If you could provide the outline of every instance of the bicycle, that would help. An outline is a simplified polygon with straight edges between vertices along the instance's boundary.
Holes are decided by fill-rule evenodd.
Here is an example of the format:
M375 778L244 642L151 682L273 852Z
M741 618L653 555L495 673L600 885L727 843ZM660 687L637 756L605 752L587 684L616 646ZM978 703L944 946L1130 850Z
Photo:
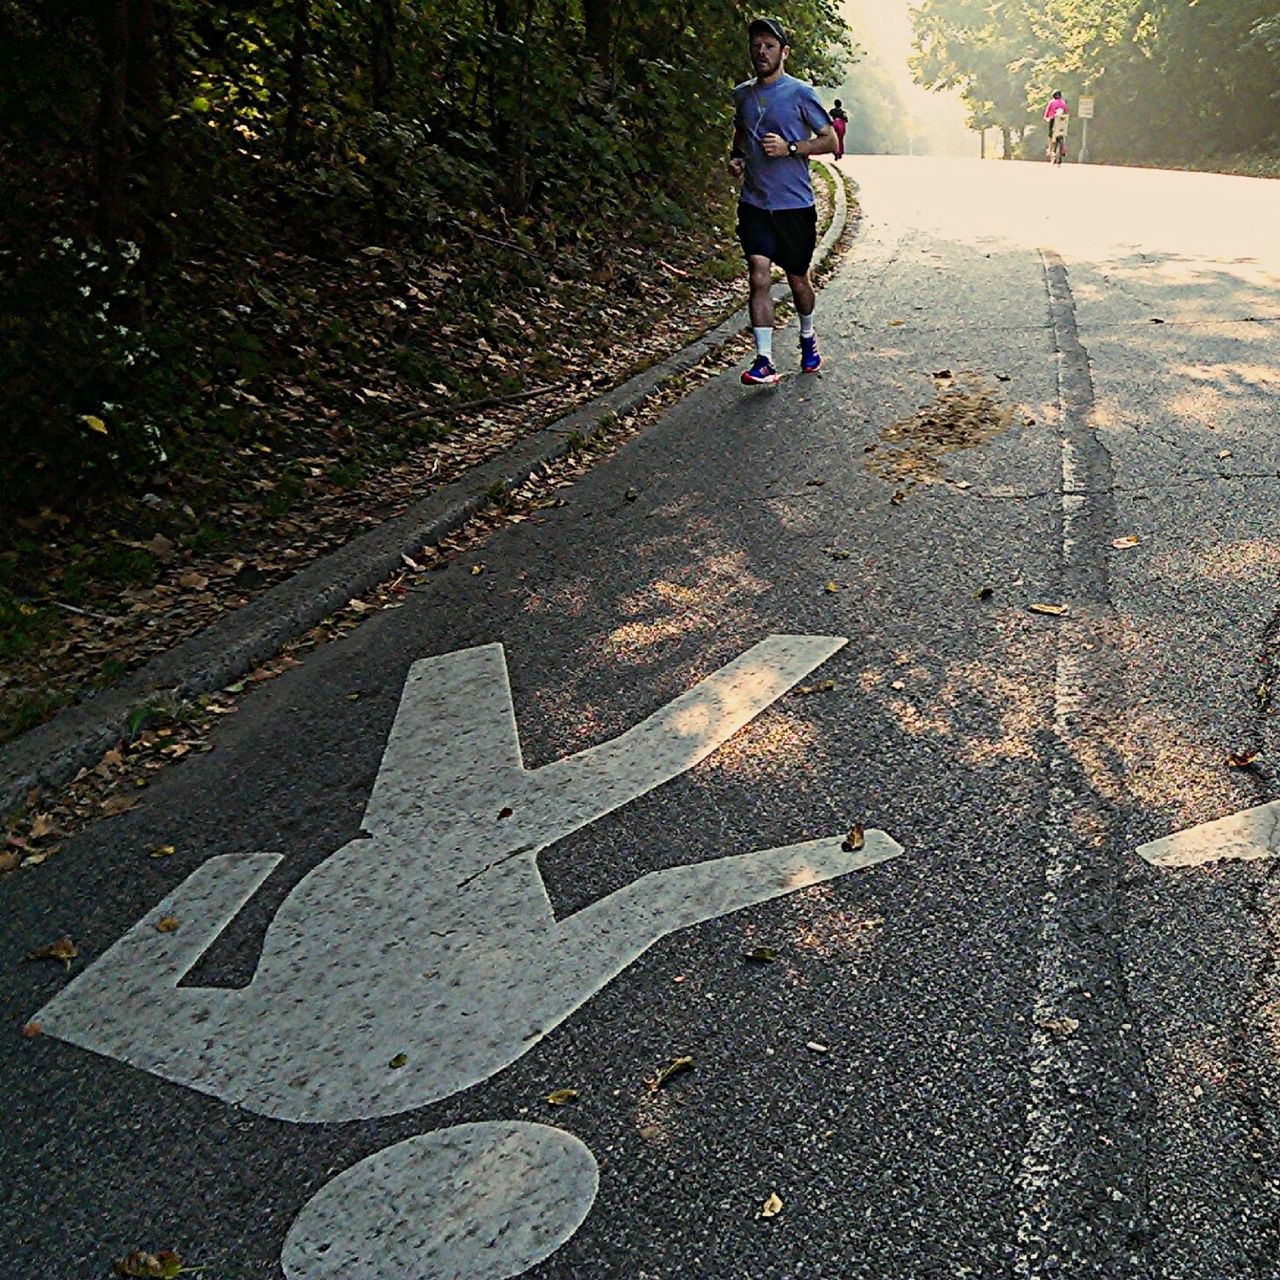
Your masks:
M1051 139L1048 153L1048 157L1054 165L1059 165L1065 160L1067 152L1067 118L1065 114L1060 114L1054 118L1051 128Z

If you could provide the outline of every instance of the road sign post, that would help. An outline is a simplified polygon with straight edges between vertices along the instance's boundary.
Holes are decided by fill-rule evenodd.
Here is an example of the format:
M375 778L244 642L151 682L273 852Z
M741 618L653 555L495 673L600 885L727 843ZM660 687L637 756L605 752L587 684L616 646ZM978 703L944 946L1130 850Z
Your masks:
M1094 117L1094 98L1090 96L1086 97L1079 98L1078 108L1080 117L1082 121L1082 138L1079 159L1081 163L1088 163L1088 121Z

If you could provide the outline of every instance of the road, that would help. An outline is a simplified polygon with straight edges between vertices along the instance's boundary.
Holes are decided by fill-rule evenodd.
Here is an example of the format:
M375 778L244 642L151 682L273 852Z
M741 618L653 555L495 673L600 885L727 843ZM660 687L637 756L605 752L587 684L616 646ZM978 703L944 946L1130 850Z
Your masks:
M1213 833L1178 867L1138 855L1152 841L1271 802L1280 743L1270 706L1280 634L1278 183L1092 167L846 157L866 214L852 257L819 296L823 372L766 391L715 378L567 492L568 504L499 534L410 597L247 697L205 753L160 777L140 808L92 827L42 868L0 881L7 1043L0 1055L6 1161L0 1264L6 1277L97 1278L133 1249L172 1249L212 1277L723 1278L1163 1277L1232 1280L1280 1273L1276 863L1222 858L1230 833ZM22 957L64 933L80 948L71 970ZM794 326L774 344L791 369Z

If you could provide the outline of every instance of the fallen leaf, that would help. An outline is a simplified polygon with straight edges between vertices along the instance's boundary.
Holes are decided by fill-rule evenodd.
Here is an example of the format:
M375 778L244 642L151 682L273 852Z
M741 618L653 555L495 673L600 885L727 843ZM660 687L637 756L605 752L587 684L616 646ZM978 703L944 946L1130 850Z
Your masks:
M388 1065L390 1069L399 1069L405 1066L408 1061L406 1053L398 1053L390 1060Z
M670 1079L677 1074L693 1069L695 1059L691 1056L683 1056L673 1060L659 1070L655 1077L646 1081L647 1086L652 1090L656 1090L662 1087Z
M905 321L900 319L896 319L888 322L889 327L899 327L905 325Z
M505 806L498 812L498 819L502 820L512 817L514 810L509 806Z
M1257 760L1262 752L1258 750L1254 749L1239 753L1233 753L1227 757L1228 767L1240 769L1247 768Z
M1080 1024L1078 1020L1066 1016L1059 1018L1041 1020L1040 1025L1058 1038L1070 1038L1079 1028Z
M904 502L906 495L904 491L896 491L893 495L892 493L890 500L891 504L896 506L900 505Z
M180 926L180 921L174 916L168 915L161 918L156 924L157 931L164 933L171 933L177 931Z
M637 1130L638 1135L645 1141L652 1141L661 1136L662 1132L661 1126L656 1124L646 1124Z
M161 845L153 849L148 856L152 859L159 859L169 857L174 855L177 848L173 845Z
M65 936L38 948L28 954L27 959L31 960L48 959L53 959L62 963L68 971L71 967L71 961L79 955L78 950L69 936Z
M141 803L141 798L124 794L119 794L109 797L102 805L100 811L103 816L116 816L138 807Z
M833 546L823 548L825 554L834 559L841 560L847 560L853 557L853 551Z
M1141 541L1140 537L1136 535L1127 535L1113 540L1112 544L1113 548L1120 550L1128 549L1139 545Z
M81 415L81 421L85 423L91 430L103 434L107 434L107 429L103 420L95 415Z
M1218 452L1217 457L1218 460L1225 460L1230 458L1234 455L1231 449L1225 449Z
M896 680L891 683L891 688L896 691L903 691L906 687L905 682L901 680Z
M131 1278L135 1280L174 1280L185 1271L180 1257L174 1251L166 1250L153 1254L138 1249L124 1258L113 1261L113 1272L116 1276Z
M943 380L951 379L953 375L951 370L948 368L933 372L931 376L936 379Z
M826 484L826 480L822 478L813 478L806 481L806 487L821 487Z
M842 850L848 852L860 850L865 847L865 833L862 824L855 824L851 828L841 846Z
M984 586L976 592L976 598L981 601L989 600L994 594L994 589L988 586Z
M549 1104L555 1106L562 1106L579 1098L579 1091L572 1088L561 1088L553 1091L546 1096L545 1101Z
M783 1207L783 1202L777 1194L771 1192L761 1208L758 1216L763 1219L768 1219L774 1217L782 1211Z
M34 840L38 840L56 832L56 827L53 819L50 815L43 813L34 814L29 832L29 837Z
M1038 614L1054 616L1060 616L1065 615L1068 611L1068 606L1060 604L1033 603L1029 606L1029 610L1034 613Z
M836 682L832 679L826 679L815 684L796 686L793 692L798 696L807 696L818 693L834 691L837 687Z
M471 567L470 572L472 576L477 576L483 574L485 567L483 564L476 564Z
M42 1032L42 1024L35 1020L24 1025L22 1029L23 1038L32 1039L39 1037Z
M178 579L178 584L184 588L194 590L202 590L208 586L209 579L204 575L194 571L190 571L181 575Z
M777 960L779 955L776 949L766 946L757 946L750 951L743 953L743 959L759 963L769 963Z
M17 869L22 863L22 854L17 852L7 850L5 851L0 851L0 875Z
M838 593L842 589L841 585L833 581L828 581L824 586L824 592L830 594Z

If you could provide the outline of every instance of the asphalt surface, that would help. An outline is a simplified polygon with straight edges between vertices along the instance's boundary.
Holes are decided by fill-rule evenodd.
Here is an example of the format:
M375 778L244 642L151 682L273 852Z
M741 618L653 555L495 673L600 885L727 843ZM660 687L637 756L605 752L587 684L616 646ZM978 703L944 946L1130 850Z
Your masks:
M819 296L822 373L763 391L713 379L567 492L568 504L499 534L413 596L254 692L215 734L215 749L158 778L143 807L92 827L39 870L0 883L5 1024L0 1270L9 1277L99 1277L132 1248L172 1248L211 1277L278 1277L289 1229L334 1177L392 1144L482 1121L538 1122L570 1133L595 1157L599 1185L580 1228L526 1275L538 1278L894 1278L1088 1276L1231 1280L1278 1274L1274 863L1259 861L1162 872L1133 853L1141 842L1272 799L1266 684L1277 630L1277 185L1199 175L850 157L866 217L852 260ZM671 932L496 1074L431 1104L347 1123L300 1123L262 1113L20 1026L213 856L273 851L284 858L182 980L183 987L249 985L278 909L307 873L359 837L411 663L501 642L527 770L607 742L772 634L844 637L849 643L702 761L541 850L536 863L559 921L652 872L841 834L858 823L901 844L902 856ZM376 867L323 904L379 963L400 902L366 891ZM285 1073L315 1066L288 1037L283 1009L257 1028ZM439 879L444 850L424 849L420 887L400 885L406 921ZM21 957L64 933L81 949L72 973ZM334 1021L335 1058L369 1031ZM683 1054L694 1066L654 1089L645 1081ZM1228 753L1261 747L1261 768L1228 769ZM784 369L799 362L792 328L775 339ZM543 1100L564 1087L579 1095L562 1108Z

